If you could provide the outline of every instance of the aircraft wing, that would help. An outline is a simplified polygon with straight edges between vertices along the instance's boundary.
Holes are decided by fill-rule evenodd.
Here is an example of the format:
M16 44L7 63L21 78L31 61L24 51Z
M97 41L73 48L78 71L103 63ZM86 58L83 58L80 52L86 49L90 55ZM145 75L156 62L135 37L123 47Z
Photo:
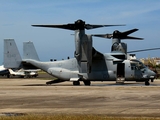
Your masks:
M103 54L99 52L94 48L92 48L92 52L93 56L92 60L95 60L104 59L104 58Z
M23 71L27 72L37 72L41 70L42 69L28 69Z

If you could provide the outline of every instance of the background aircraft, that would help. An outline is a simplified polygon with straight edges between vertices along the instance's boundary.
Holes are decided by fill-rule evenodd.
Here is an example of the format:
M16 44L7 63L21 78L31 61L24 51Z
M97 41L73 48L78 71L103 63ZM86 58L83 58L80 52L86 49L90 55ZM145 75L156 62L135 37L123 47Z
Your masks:
M28 60L28 58L22 60L17 57L17 52L13 54L15 47L11 44L15 41L3 41L5 42L4 51L6 61L9 64L5 64L5 68L7 65L14 66L20 66L22 61L22 64L30 64L35 66L45 71L49 74L53 76L59 78L55 81L47 82L47 84L60 82L69 81L73 82L73 85L80 85L80 81L83 81L85 85L90 85L92 80L93 81L114 81L118 82L131 81L144 81L146 85L149 85L149 81L151 76L153 76L154 78L155 73L149 69L145 68L145 73L140 70L145 67L144 66L140 61L136 60L129 60L126 58L126 54L122 52L105 53L103 54L97 51L92 45L92 36L90 35L85 34L85 29L90 29L107 26L111 26L109 25L95 25L85 24L85 22L81 20L77 20L75 23L59 25L35 25L33 26L44 27L55 27L72 30L75 30L75 48L76 46L75 54L75 58L74 58L67 60L48 62L42 62L38 60L32 59L31 56ZM9 58L8 56L14 56L13 58ZM18 65L16 61L21 61ZM30 48L29 51L31 51Z
M1 65L0 68L0 76L7 76L9 79L10 75L10 74L7 68L4 68L4 65Z
M9 47L9 50L5 49L4 50L4 61L4 65L9 72L8 72L10 75L24 77L37 77L38 75L38 71L40 71L40 69L38 69L34 66L29 64L24 64L26 63L21 64L22 60L20 54L16 45L13 39L5 39L4 42L5 40L4 44L4 48L6 47ZM23 58L30 58L30 57L34 59L39 60L37 53L35 51L34 45L32 43L26 42L24 43L28 45L24 45L23 50L27 52L23 52ZM7 56L8 58L7 60L6 55L8 54L5 54L7 51L7 53L9 52L14 54ZM14 69L16 70L11 70Z
M38 75L37 71L38 72L39 71L35 70L25 70L21 69L16 71L11 70L13 69L8 69L10 73L10 75L15 76L21 77L22 78L26 78L37 77Z

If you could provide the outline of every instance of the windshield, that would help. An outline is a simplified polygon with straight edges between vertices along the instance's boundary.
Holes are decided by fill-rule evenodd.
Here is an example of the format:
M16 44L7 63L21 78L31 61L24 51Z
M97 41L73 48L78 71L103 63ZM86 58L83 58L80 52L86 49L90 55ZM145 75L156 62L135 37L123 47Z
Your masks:
M140 61L138 60L133 59L135 60L130 60L131 62L131 68L133 67L137 67L134 69L142 69L147 67Z

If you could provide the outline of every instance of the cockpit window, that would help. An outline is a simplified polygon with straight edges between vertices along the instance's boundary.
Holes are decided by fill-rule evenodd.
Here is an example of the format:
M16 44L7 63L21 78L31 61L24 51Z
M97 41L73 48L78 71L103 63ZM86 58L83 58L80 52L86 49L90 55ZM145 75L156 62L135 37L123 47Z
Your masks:
M131 63L131 70L139 70L140 69L138 65L135 63Z
M143 63L138 60L130 60L131 62L131 70L133 65L134 66L138 67L138 69L142 69L146 67ZM136 68L135 67L135 69L136 69Z

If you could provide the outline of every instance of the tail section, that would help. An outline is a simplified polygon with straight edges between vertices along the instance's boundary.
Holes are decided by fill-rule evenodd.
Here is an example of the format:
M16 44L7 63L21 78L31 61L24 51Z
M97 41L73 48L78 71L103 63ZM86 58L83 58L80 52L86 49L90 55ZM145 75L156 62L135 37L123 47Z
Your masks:
M31 41L27 42L23 42L23 59L30 59L39 60L39 58L35 48L33 42L29 42Z
M12 69L8 69L11 75L15 75L15 73Z
M14 40L15 39L4 39L4 67L7 68L19 68L21 64L21 62L22 60L16 44Z

